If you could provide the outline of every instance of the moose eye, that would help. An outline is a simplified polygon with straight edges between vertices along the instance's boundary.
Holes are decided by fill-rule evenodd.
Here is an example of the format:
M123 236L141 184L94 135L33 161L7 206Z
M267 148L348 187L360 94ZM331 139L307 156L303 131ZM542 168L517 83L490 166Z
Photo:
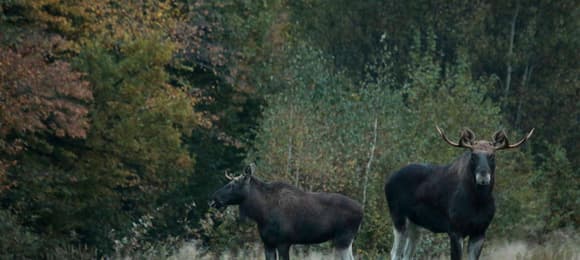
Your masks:
M470 161L472 162L476 162L477 158L476 156L472 154L471 158L470 156Z

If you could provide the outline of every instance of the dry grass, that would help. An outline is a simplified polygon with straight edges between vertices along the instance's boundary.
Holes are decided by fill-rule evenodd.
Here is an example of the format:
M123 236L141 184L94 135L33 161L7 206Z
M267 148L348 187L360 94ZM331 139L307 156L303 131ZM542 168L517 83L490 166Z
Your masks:
M519 241L515 242L497 242L488 244L485 248L481 259L501 259L532 260L580 260L580 245L579 240L573 239L571 240L562 240L552 241L541 245ZM167 259L176 260L194 259L207 260L260 259L264 259L262 246L258 244L252 246L241 251L225 251L216 253L208 252L202 249L196 243L187 243ZM308 250L305 246L291 249L292 254L291 259L319 260L324 259L333 259L332 252ZM389 259L389 255L377 255L367 259ZM433 258L434 259L448 259L447 255ZM357 259L363 259L358 256Z
M561 233L555 232L545 238L545 242L541 244L523 241L498 241L486 243L483 250L481 258L483 260L507 259L524 260L580 260L580 235L572 233ZM449 259L448 255L444 255L437 259Z
M574 241L562 241L560 244L552 242L542 245L534 244L523 242L516 242L504 243L493 245L485 250L488 252L481 258L486 259L496 259L541 260L563 260L567 259L574 260L580 260L580 245L578 240Z
M485 260L500 259L531 260L580 260L580 234L572 230L564 232L555 232L540 239L541 243L525 241L488 241L484 247L481 259ZM188 259L215 260L250 259L263 260L265 255L261 243L244 244L240 250L237 244L230 250L217 251L208 249L193 241L184 243L175 250L175 244L169 247L160 244L151 248L145 252L137 251L124 256L117 255L109 259L148 259L155 260L159 259L182 260ZM334 259L334 253L329 243L315 246L293 246L291 250L291 259L317 260L326 259ZM418 259L450 259L447 253L448 247L442 240L434 240L427 244L419 244L422 253L418 255ZM94 259L95 253L77 248L71 248L51 257L46 259ZM359 249L354 251L356 259L390 259L389 253L382 253L364 252ZM385 245L384 252L388 252L391 245ZM430 249L433 257L427 256ZM433 250L433 247L438 247L442 250Z
M263 247L258 244L252 246L242 251L238 250L234 251L225 250L227 251L217 253L204 251L194 243L188 243L182 247L173 255L168 258L168 260L187 260L191 259L210 260L225 260L248 259L255 259L257 260L264 259ZM291 259L318 260L334 258L332 252L321 252L306 250L302 247L298 250L294 248L291 251Z

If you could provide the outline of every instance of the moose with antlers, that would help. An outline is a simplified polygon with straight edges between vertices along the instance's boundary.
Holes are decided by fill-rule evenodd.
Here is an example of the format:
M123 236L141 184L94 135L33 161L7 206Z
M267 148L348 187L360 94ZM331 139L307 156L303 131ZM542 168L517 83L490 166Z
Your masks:
M352 245L354 238L358 231L363 217L363 211L360 203L346 196L337 193L309 192L303 191L294 186L280 182L265 183L254 176L254 167L252 163L246 170L244 175L233 177L225 173L230 182L213 194L209 205L218 208L222 208L228 205L239 205L240 214L248 217L257 223L260 236L264 244L266 260L275 260L277 254L280 259L289 259L289 249L292 244L312 244L332 241L336 249L337 258L347 260L354 260L352 252Z
M475 139L475 134L469 129L463 129L457 143L450 140L438 126L436 128L442 139L453 147L469 149L449 164L444 166L428 164L410 164L391 175L386 182L384 188L389 210L394 227L394 241L391 252L391 259L408 259L412 257L417 242L419 238L418 227L422 227L435 233L447 233L449 237L451 246L451 259L461 259L463 238L469 237L468 248L469 259L479 259L482 249L486 231L495 213L495 204L492 192L495 179L495 152L499 150L517 148L528 140L534 132L533 128L523 139L511 145L504 131L499 131L494 134L491 141Z

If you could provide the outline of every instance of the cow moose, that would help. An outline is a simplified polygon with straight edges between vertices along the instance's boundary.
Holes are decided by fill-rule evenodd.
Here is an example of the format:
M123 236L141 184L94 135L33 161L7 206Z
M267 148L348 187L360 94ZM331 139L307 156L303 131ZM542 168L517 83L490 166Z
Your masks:
M440 128L436 127L439 134L445 142L454 147L470 149L449 164L444 166L428 164L411 164L392 174L386 182L384 188L390 214L393 224L394 241L391 252L391 259L408 259L412 257L417 242L419 238L418 227L422 227L435 233L447 233L450 240L450 249L451 259L461 259L463 238L469 237L468 252L469 259L479 259L483 245L485 233L495 213L495 204L492 192L495 178L495 154L497 150L517 148L529 139L533 133L534 128L522 139L514 144L510 144L504 130L497 131L492 137L492 141L476 140L474 132L466 128L462 130L458 143L449 140Z
M338 193L306 192L301 190L294 186L280 182L266 183L254 176L254 168L253 164L245 169L245 174L237 177L226 175L230 182L215 192L210 201L210 207L222 208L228 205L239 205L240 214L249 218L257 223L259 234L264 245L266 260L275 260L278 253L279 259L289 259L290 246L294 244L314 244L329 241L333 241L338 259L347 259L354 260L352 252L352 243L359 229L363 216L363 211L359 202Z

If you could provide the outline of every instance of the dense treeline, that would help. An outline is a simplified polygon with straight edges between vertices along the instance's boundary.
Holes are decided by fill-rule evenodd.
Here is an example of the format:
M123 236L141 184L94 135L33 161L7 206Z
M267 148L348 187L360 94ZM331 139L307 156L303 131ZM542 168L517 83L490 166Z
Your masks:
M284 180L305 189L342 192L364 203L366 217L355 245L359 254L379 254L390 249L391 233L382 187L385 176L409 162L448 162L460 152L441 143L434 129L435 123L452 133L467 125L482 139L502 127L513 140L535 126L535 135L524 149L499 154L496 194L499 209L490 231L490 239L512 238L542 240L542 234L561 229L578 230L580 187L579 77L580 11L575 1L325 1L203 1L184 0L162 1L138 0L124 1L9 0L0 2L0 233L0 258L52 256L73 257L70 246L101 255L135 254L172 246L181 241L196 240L211 251L244 244L240 241L258 240L251 224L238 225L234 211L216 212L207 209L207 196L224 182L223 172L240 170L246 162L256 162L258 176L270 180ZM436 249L434 255L447 250L442 237L428 236L422 244Z

